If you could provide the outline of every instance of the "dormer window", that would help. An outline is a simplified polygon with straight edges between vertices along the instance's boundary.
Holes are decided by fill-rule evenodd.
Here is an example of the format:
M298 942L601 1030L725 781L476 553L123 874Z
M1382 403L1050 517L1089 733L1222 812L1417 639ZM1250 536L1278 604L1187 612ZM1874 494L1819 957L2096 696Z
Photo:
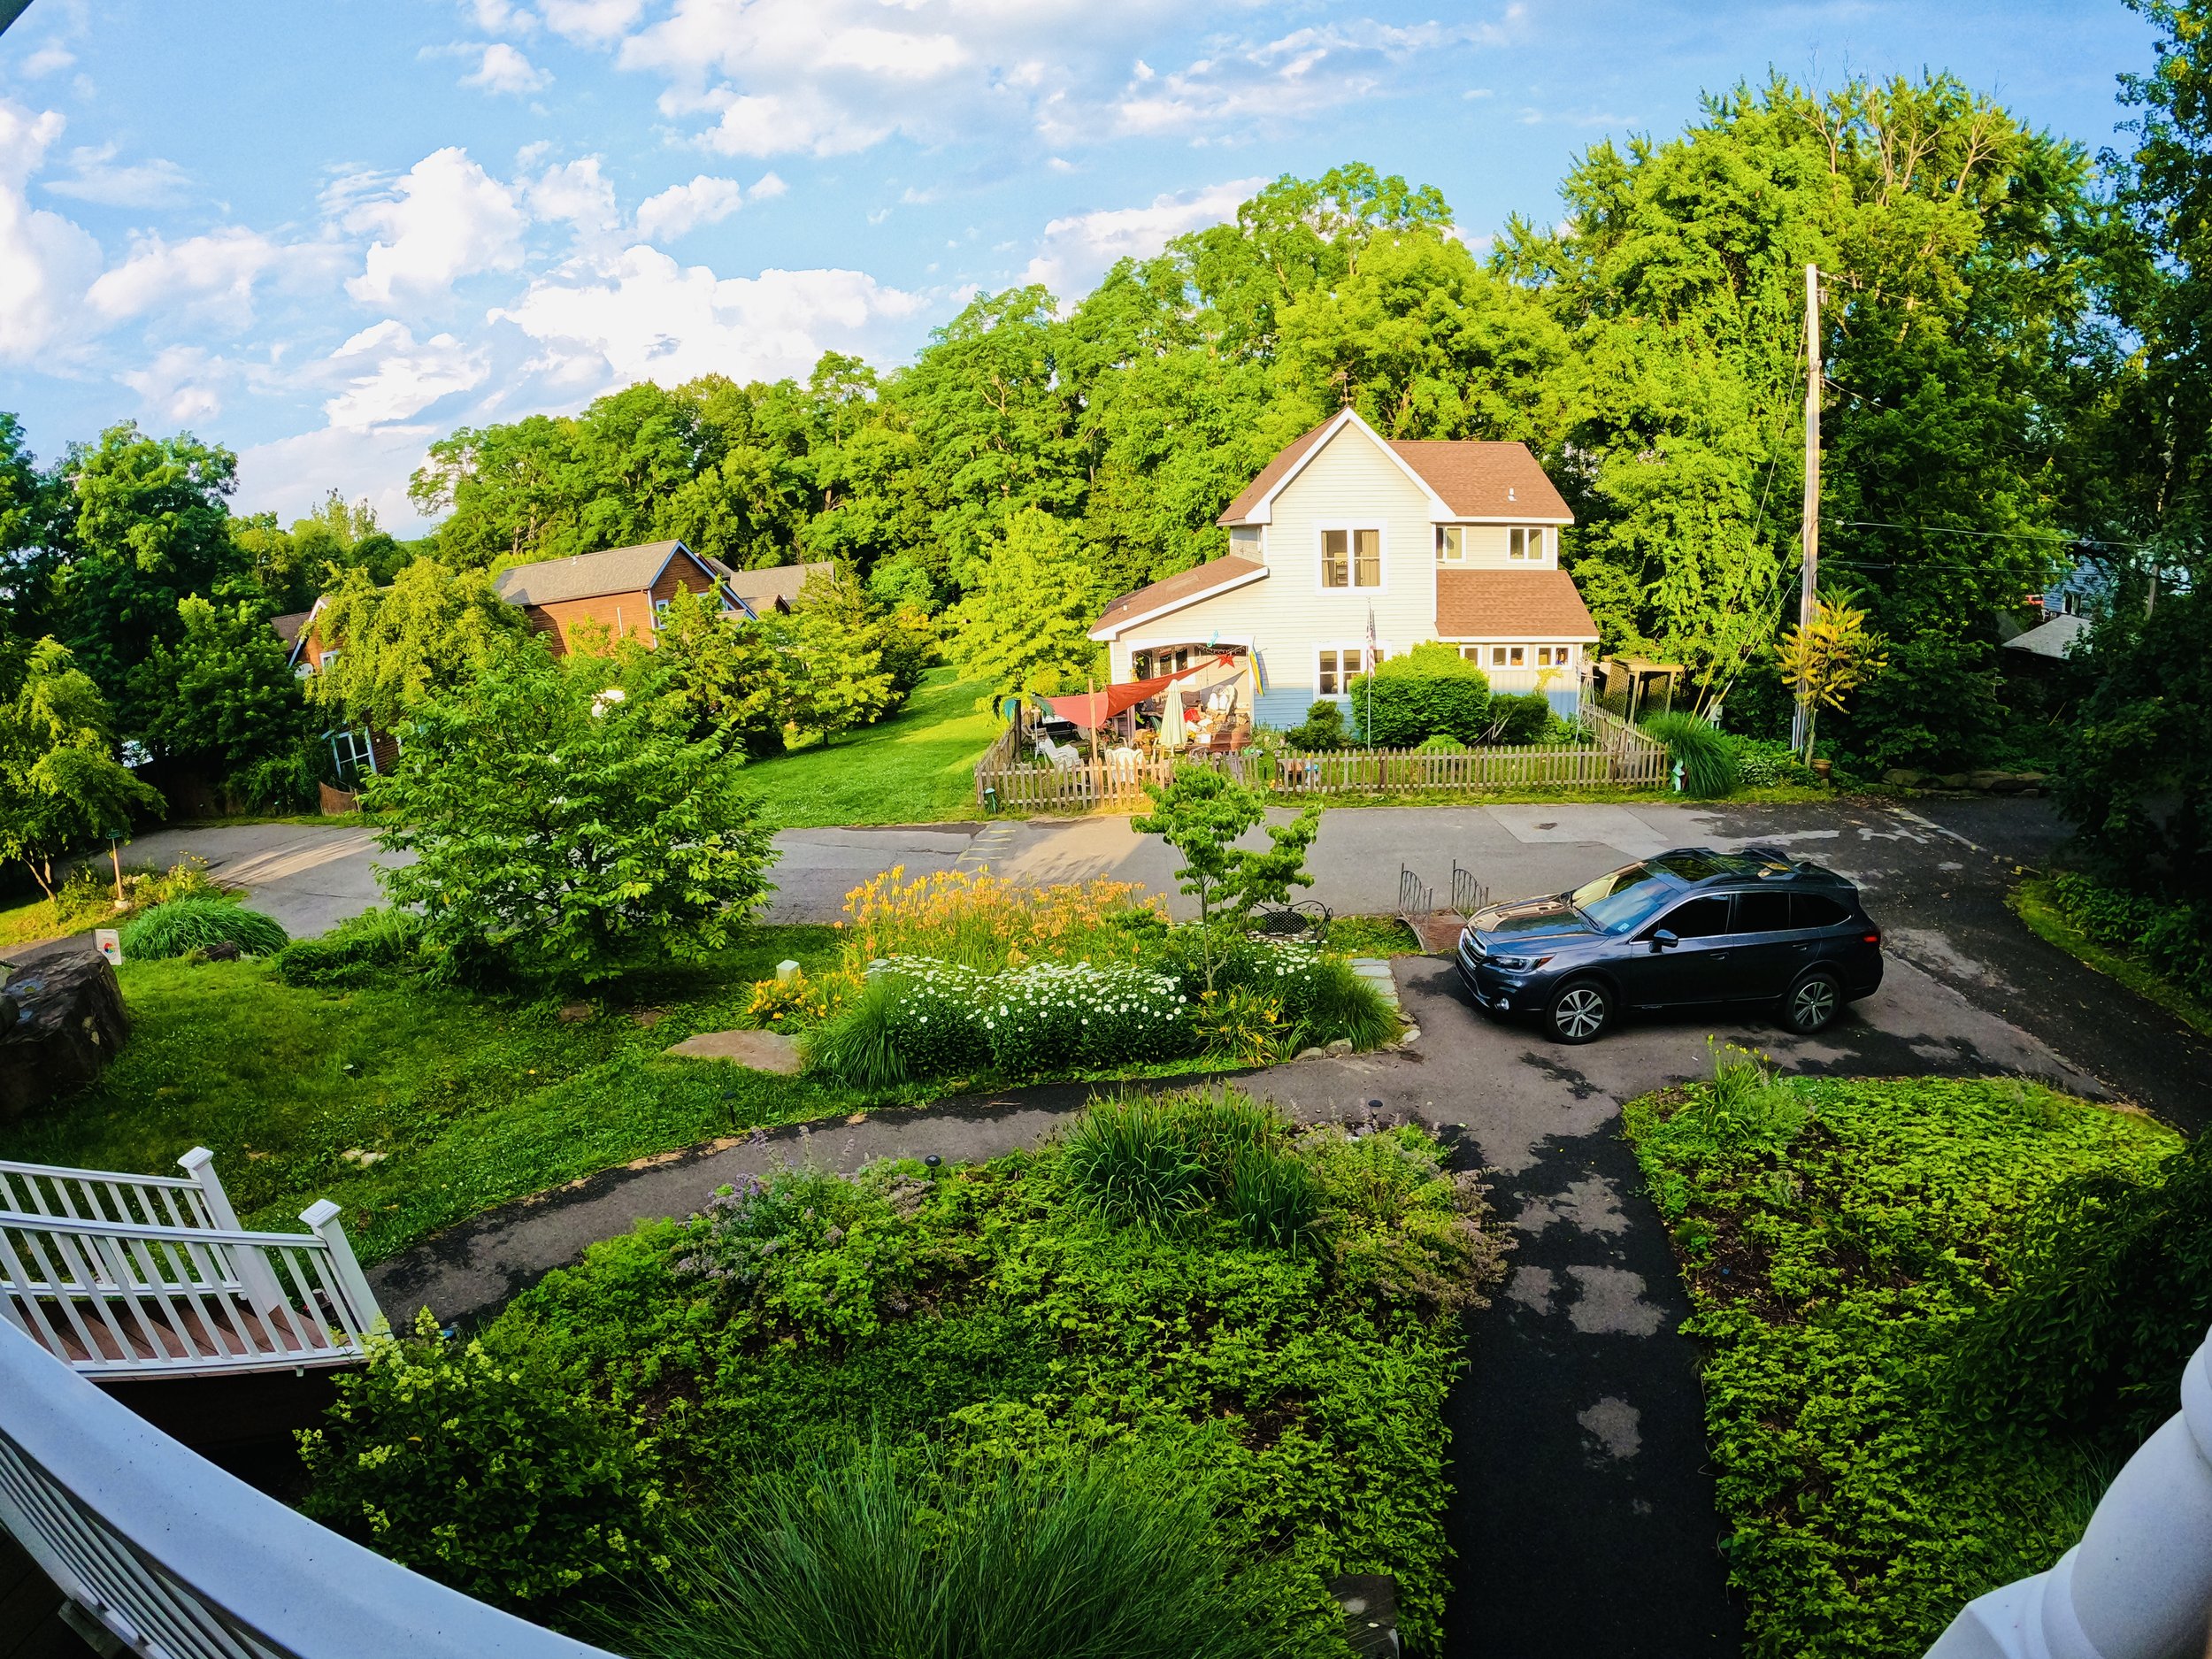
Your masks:
M1459 564L1464 562L1466 549L1466 530L1463 526L1437 526L1435 531L1436 558L1440 564Z
M1515 526L1509 530L1508 559L1514 562L1537 562L1543 558L1543 531L1541 527Z

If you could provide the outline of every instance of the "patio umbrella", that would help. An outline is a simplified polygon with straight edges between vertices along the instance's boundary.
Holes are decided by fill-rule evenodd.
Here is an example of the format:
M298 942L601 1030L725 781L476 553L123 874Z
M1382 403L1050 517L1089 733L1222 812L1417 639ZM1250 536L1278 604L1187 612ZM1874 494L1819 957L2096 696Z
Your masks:
M1171 685L1165 688L1164 711L1158 740L1161 748L1171 751L1178 750L1188 741L1183 697L1180 687Z

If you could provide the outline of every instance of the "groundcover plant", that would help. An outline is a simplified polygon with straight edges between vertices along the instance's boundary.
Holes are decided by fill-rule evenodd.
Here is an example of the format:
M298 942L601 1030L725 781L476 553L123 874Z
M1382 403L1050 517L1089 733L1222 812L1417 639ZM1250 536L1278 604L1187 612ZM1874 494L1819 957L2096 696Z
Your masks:
M746 1654L906 1651L901 1634L939 1630L928 1650L949 1655L1341 1653L1339 1617L1324 1583L1346 1571L1394 1574L1409 1645L1434 1648L1445 1594L1443 1398L1462 1360L1457 1318L1496 1274L1501 1252L1477 1184L1417 1130L1305 1130L1232 1090L1098 1101L1055 1143L969 1168L879 1164L853 1178L791 1168L718 1192L690 1221L648 1224L524 1294L466 1347L428 1333L386 1345L311 1446L313 1513L415 1567L631 1652Z

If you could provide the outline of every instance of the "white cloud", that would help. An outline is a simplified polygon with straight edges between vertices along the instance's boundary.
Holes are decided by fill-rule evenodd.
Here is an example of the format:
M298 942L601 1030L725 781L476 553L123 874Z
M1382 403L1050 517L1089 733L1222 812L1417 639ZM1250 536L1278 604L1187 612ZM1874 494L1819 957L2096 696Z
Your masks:
M509 34L526 35L534 32L539 23L536 16L523 6L510 4L510 0L463 0L462 10L470 16L477 27L484 33L495 35Z
M628 32L643 11L643 0L542 0L541 8L547 26L565 37L585 44L602 44L619 38Z
M895 123L869 119L832 99L809 90L793 94L730 95L712 100L721 109L718 124L699 136L704 148L726 155L764 156L803 151L825 157L868 149L895 131Z
M751 186L749 194L755 201L763 201L776 198L787 194L789 187L776 173L770 171L765 173Z
M635 216L638 233L651 242L664 242L675 241L700 225L716 223L735 212L741 204L741 188L733 180L700 174L686 184L672 187L641 202Z
M156 311L172 322L188 309L227 327L242 326L252 318L254 288L265 274L304 278L334 273L337 254L326 244L282 244L245 227L230 227L171 243L156 234L136 237L127 257L93 281L87 296L88 310L110 322Z
M1233 219L1239 206L1267 181L1255 176L1157 196L1147 206L1099 211L1051 220L1046 227L1041 246L1024 273L1024 282L1046 284L1056 296L1066 297L1086 293L1115 262L1123 257L1148 258L1160 252L1171 237L1190 230Z
M220 382L231 378L231 365L198 347L174 345L162 349L145 367L120 373L117 378L140 396L148 414L163 425L185 426L208 419L221 412Z
M71 331L80 297L99 271L102 257L96 242L82 228L59 214L30 207L25 188L65 127L65 119L57 111L35 112L12 100L0 96L0 359L25 361L58 343Z
M483 46L477 69L462 78L460 85L476 87L495 94L526 95L541 89L551 83L552 76L534 65L520 50L503 42L495 42Z
M429 527L406 495L406 481L425 458L428 443L444 433L438 425L426 424L383 426L365 431L327 426L242 449L239 457L240 486L234 509L246 512L273 511L280 522L289 522L313 511L333 488L347 500L368 499L382 527L403 537L417 534Z
M544 349L532 366L572 385L621 384L649 378L670 384L714 371L739 379L805 376L824 349L864 350L885 324L910 318L926 303L920 297L883 286L864 273L849 270L764 271L757 278L718 278L705 266L680 267L666 253L636 245L598 271L557 274L534 283L519 303L490 314L518 327Z
M464 276L488 270L515 270L523 264L526 219L509 188L492 178L461 149L449 146L426 156L397 181L388 199L360 202L346 217L348 229L375 234L361 274L348 280L346 289L357 301L386 306L403 296L417 298L436 294Z
M134 164L115 165L116 144L79 148L71 151L69 176L44 181L42 188L51 194L105 205L143 208L173 204L184 197L190 181L188 174L174 162L157 157Z
M571 223L581 237L596 236L615 229L622 221L611 184L603 175L601 160L595 155L549 168L528 186L526 198L530 212L540 220Z
M1403 28L1366 19L1351 25L1300 28L1278 38L1212 53L1177 71L1161 74L1140 60L1110 111L1110 132L1120 136L1151 136L1239 134L1374 96L1389 71L1454 45L1500 43L1505 35L1500 24L1450 27L1431 22ZM1094 117L1079 107L1048 111L1043 127L1049 136L1082 136ZM1509 9L1509 19L1518 20L1518 6Z
M71 66L76 63L75 55L58 41L48 42L34 50L22 61L19 73L27 79L37 79Z
M451 334L442 333L418 345L410 329L396 319L387 319L355 334L331 354L329 363L346 373L345 389L323 406L332 427L357 431L410 419L443 397L480 387L489 375L490 351L483 346L467 346Z

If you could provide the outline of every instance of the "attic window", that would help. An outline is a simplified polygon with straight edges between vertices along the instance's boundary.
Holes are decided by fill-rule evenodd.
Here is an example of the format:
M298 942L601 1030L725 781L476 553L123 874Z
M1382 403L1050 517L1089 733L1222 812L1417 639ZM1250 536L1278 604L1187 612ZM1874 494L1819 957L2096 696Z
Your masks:
M1438 526L1435 532L1436 557L1440 563L1463 563L1465 556L1465 528L1459 526Z
M1543 555L1543 533L1540 527L1515 526L1509 530L1508 558L1512 561L1525 562L1542 559Z

